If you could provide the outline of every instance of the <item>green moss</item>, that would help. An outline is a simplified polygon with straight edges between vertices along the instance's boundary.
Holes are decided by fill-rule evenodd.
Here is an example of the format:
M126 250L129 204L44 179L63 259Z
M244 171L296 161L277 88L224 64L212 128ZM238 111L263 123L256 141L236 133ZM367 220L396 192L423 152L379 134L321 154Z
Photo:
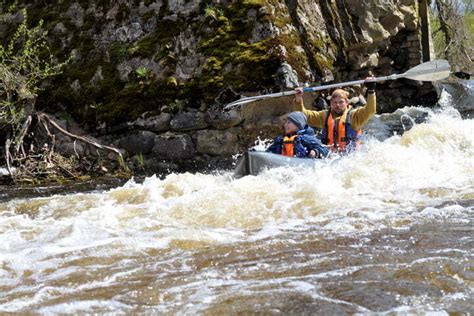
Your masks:
M126 57L128 53L128 46L125 44L120 42L116 42L111 44L109 48L109 52L111 59L113 63L117 64L123 61Z
M152 35L149 35L142 38L131 47L130 47L128 51L131 55L136 56L145 57L149 57L153 56L156 51L157 40L156 36Z
M206 62L199 77L193 78L189 84L186 90L196 98L202 98L206 102L212 102L218 92L228 86L238 89L249 89L253 90L274 85L273 75L276 70L279 58L276 54L269 54L273 44L271 39L249 44L248 39L252 36L253 25L247 21L249 10L253 9L258 10L266 1L237 1L224 6L213 3L201 7L202 13L206 18L205 23L211 26L195 30L203 38L199 44L199 51L204 55L209 57ZM226 69L233 69L227 72Z
M61 78L53 83L57 89L49 91L42 103L51 106L48 100L67 105L67 109L76 119L96 125L98 121L113 124L134 119L146 111L159 112L163 105L177 104L173 108L179 110L186 106L200 107L203 103L213 103L216 97L223 89L230 87L241 91L248 90L271 89L275 88L274 76L282 58L274 48L281 44L283 40L288 40L288 47L299 44L297 37L269 39L253 43L249 42L254 26L248 21L249 10L255 10L259 20L270 20L275 18L268 14L262 15L260 9L268 1L260 0L249 0L229 2L225 5L209 1L200 2L201 13L184 19L179 14L176 20L158 19L154 32L147 34L135 43L113 43L107 48L106 56L91 56L90 51L96 47L94 41L90 35L100 21L96 21L94 15L85 16L83 27L79 31L67 17L63 22L74 35L69 49L78 48L83 58L82 61L69 67ZM198 52L207 58L199 74L184 82L179 82L175 76L178 59L174 52L174 39L187 28L201 40L198 46ZM127 83L121 81L116 66L133 57L152 59L165 69L159 79L149 76L140 76L133 72ZM129 6L121 4L116 19L119 22L129 17L130 11ZM90 81L100 65L104 79L95 86ZM294 60L304 66L307 61L295 51L290 51ZM93 2L105 12L112 5L106 1ZM81 87L79 94L72 91L71 84L76 80L80 81ZM280 19L271 23L289 24L289 18L282 13ZM158 16L167 15L168 4L165 0ZM151 19L155 13L151 12L141 20ZM202 18L206 11L206 19Z

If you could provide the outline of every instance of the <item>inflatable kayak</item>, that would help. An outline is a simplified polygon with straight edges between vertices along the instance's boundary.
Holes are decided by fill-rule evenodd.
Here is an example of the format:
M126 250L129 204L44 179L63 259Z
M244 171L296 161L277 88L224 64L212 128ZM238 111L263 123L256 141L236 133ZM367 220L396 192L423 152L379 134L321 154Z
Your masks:
M237 163L236 167L234 170L234 178L240 178L247 175L256 175L260 172L265 169L278 167L285 166L289 166L296 167L294 166L313 167L320 159L307 158L303 158L289 157L268 152L258 151L248 151L243 155Z

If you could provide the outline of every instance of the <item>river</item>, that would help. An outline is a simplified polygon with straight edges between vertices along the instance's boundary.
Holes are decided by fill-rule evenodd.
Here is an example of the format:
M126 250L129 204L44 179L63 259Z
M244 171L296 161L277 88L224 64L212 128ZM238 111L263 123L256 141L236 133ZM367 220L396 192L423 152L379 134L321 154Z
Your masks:
M150 177L139 183L132 180L116 188L31 198L11 198L0 203L0 313L141 313L218 315L227 314L365 314L386 313L392 315L436 313L440 315L474 313L474 120L463 117L448 102L436 110L423 109L428 114L425 122L416 124L402 135L393 135L384 139L367 138L362 150L351 156L326 161L309 170L277 168L235 180L230 171L217 171L211 174L171 174L164 178Z

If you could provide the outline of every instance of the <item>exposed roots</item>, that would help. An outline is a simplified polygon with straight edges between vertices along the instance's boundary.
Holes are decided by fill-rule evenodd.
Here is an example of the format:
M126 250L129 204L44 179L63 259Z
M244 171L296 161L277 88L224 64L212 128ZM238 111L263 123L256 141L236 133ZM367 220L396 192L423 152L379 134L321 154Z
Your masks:
M60 132L70 137L75 139L80 140L102 150L106 150L111 151L115 153L119 156L122 157L122 155L120 151L116 148L99 144L85 137L73 134L67 131L62 128L55 122L45 114L44 113L40 113L37 115L39 120L45 120L58 130Z
M80 178L91 173L98 174L109 171L103 166L104 160L101 159L100 151L108 151L117 155L117 162L124 161L121 152L116 148L100 144L95 141L83 136L77 135L68 131L63 128L53 119L44 113L39 112L32 116L28 116L15 138L8 134L5 141L5 154L6 166L10 179L16 182L34 182L41 181L42 179L50 181L61 181L61 179L75 179ZM58 133L68 136L74 140L74 154L70 157L65 157L56 152L55 153L56 137ZM76 141L80 141L97 149L97 157L81 157L76 150Z

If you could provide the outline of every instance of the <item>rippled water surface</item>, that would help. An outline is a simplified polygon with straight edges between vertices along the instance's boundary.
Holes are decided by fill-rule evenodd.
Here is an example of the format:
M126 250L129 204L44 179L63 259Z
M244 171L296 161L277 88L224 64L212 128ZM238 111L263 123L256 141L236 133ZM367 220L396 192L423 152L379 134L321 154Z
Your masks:
M474 120L460 118L454 109L446 108L435 113L431 112L426 123L418 124L401 136L394 136L382 141L368 139L363 150L351 156L320 163L310 170L280 168L235 180L229 172L211 174L172 174L161 180L152 176L139 184L131 181L120 187L109 190L27 199L16 198L0 204L0 312L79 313L116 313L228 314L249 313L276 314L332 314L389 312L395 314L435 312L465 314L474 312L474 231Z

